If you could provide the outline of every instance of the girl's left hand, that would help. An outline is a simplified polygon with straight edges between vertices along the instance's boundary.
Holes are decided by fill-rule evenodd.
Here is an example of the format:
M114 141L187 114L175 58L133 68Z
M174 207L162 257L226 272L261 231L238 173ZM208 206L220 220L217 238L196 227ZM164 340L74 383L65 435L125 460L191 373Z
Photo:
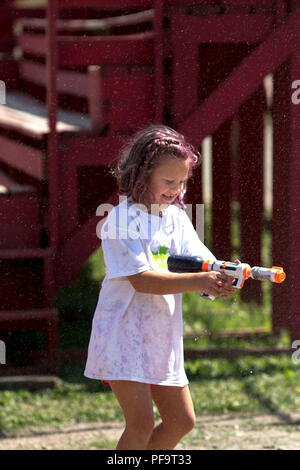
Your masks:
M224 280L223 278L222 284L220 284L221 289L220 291L220 295L222 299L224 299L228 297L230 295L238 291L237 290L235 287L232 286L234 279L230 276L225 275ZM240 264L241 263L238 259L233 262Z

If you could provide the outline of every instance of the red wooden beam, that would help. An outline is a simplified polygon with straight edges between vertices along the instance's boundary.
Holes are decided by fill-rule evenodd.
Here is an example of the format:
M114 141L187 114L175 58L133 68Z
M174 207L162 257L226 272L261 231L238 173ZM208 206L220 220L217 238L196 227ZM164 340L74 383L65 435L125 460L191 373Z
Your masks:
M297 8L283 25L269 36L231 75L197 110L193 112L185 122L180 126L179 131L188 137L194 144L199 146L205 137L212 134L218 127L221 124L233 114L246 99L261 84L264 77L273 71L293 52L299 48L300 44L300 31L299 27L300 19L300 8Z
M88 97L88 75L85 73L81 73L77 71L59 70L57 72L57 93L72 94L79 96ZM19 64L20 74L20 78L43 87L46 87L47 83L46 69L45 65L36 62L32 62L25 60Z
M142 9L151 8L154 0L118 0L114 1L108 0L59 0L59 7L70 8L88 8L107 9L112 10L117 9L115 10L126 9L140 8Z
M171 24L173 39L182 43L208 43L212 42L217 43L239 42L258 43L270 32L274 24L274 18L269 15L233 15L235 14L203 17L185 15L177 13L171 16Z
M7 165L17 169L39 180L43 179L45 174L43 158L43 153L42 151L18 142L7 138L3 136L0 136L0 146L1 148L0 161L4 162Z
M88 8L107 9L112 10L127 9L144 9L153 7L154 0L117 0L112 2L111 0L59 0L59 6L66 8ZM204 5L219 4L221 0L164 0L164 4L167 6L193 6Z
M141 64L148 65L153 64L154 59L153 42L153 32L147 32L131 35L99 37L95 38L61 37L58 42L58 50L59 64L61 67L76 66L111 64L124 64L137 65Z
M107 33L116 27L133 26L152 22L154 18L154 10L152 9L140 12L98 19L57 19L57 34L66 33L70 34L79 33L83 34L94 33L99 33L99 30L103 31ZM46 27L46 23L45 19L35 18L21 18L18 22L22 27L31 31L39 32L43 33Z

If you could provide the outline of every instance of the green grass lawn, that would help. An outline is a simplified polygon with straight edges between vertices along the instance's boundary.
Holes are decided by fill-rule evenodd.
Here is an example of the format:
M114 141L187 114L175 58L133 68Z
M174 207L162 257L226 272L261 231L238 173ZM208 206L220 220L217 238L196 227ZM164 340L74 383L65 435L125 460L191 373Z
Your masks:
M289 354L275 356L204 359L186 360L185 366L197 416L228 413L272 413L298 410L300 406L300 366L293 363ZM88 379L83 377L84 364L65 362L59 372L60 382L55 388L33 392L26 390L0 390L0 434L5 435L20 432L25 429L36 429L47 426L55 427L78 422L109 421L122 419L122 413L110 389L97 381ZM91 322L104 274L104 265L101 248L89 258L81 270L78 285L61 289L57 294L55 302L59 311L60 325L60 348L86 348L89 340ZM217 299L213 302L201 299L197 293L183 294L184 333L241 328L271 328L270 286L264 283L264 297L262 305L242 303L239 292L225 300ZM185 348L246 347L258 346L263 347L289 347L290 339L285 331L278 337L249 339L211 338L196 336L185 343ZM267 265L270 251L270 240L266 230L264 246L264 258ZM234 243L238 256L238 245L235 237Z

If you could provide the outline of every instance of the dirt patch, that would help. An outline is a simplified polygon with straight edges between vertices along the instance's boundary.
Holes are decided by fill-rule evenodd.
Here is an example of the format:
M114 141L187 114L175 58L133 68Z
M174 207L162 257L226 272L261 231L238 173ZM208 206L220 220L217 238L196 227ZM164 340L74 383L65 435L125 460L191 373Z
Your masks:
M300 412L291 414L269 415L218 416L198 418L196 425L192 432L183 439L176 449L203 450L215 449L234 450L264 450L269 449L300 450ZM62 449L66 450L97 449L114 449L118 440L122 433L124 426L123 422L115 422L109 423L98 422L94 423L82 423L74 425L63 426L58 429L45 429L38 431L29 430L18 436L12 437L1 437L0 442L0 450L53 450Z

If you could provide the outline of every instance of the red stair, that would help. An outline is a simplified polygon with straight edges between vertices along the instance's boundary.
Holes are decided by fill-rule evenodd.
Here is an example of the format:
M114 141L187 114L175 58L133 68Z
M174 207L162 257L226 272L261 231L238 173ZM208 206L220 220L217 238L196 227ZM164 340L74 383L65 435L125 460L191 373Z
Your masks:
M10 35L0 36L0 50L6 51L0 61L0 73L7 86L7 104L0 107L0 267L2 281L0 287L0 331L43 330L47 338L48 371L56 371L57 315L53 300L56 291L76 278L83 263L101 245L95 230L100 219L95 212L99 204L116 204L116 186L106 167L117 159L126 137L151 122L165 122L179 128L198 148L207 134L213 137L214 166L213 171L214 185L213 228L215 249L231 257L230 224L223 219L230 220L232 162L230 156L231 127L234 118L238 120L240 128L240 203L245 215L241 230L243 256L251 264L261 256L262 210L262 117L267 105L263 88L265 74L273 73L277 80L287 80L288 73L279 67L291 57L293 77L299 79L300 67L295 53L300 47L298 2L277 1L275 9L273 0L252 0L241 2L233 0L101 0L50 0L46 13L43 9L25 10L9 7L9 3L0 3L0 8L9 26ZM283 203L275 195L275 211L273 217L275 262L285 264L277 232L286 240L289 227L300 233L296 190L299 180L295 146L286 138L284 144L289 156L291 191L287 182L283 182L291 213L285 228ZM292 279L283 288L276 286L277 292L281 292L292 319L282 319L276 309L283 302L274 295L274 330L280 325L288 328L295 335L300 334L300 324L296 314L298 277L291 274L297 260L294 237L287 264ZM201 203L201 174L198 169L188 191L193 203ZM285 129L297 135L297 116L289 107L286 95L285 104L289 119L283 122ZM281 164L277 139L274 182L279 182ZM279 121L279 98L274 95L275 128ZM259 285L249 290L249 298L259 298ZM18 60L11 54L14 43L18 45L21 56ZM218 66L212 64L215 54L221 54ZM254 209L248 211L250 198ZM16 34L11 33L14 22Z
M9 78L15 86L8 86L6 104L0 107L0 267L3 281L0 287L0 330L6 334L8 357L9 353L9 337L13 332L39 330L46 334L47 359L46 372L54 372L57 366L56 355L58 345L57 312L53 305L54 294L57 290L77 277L80 267L101 242L96 235L96 225L102 219L95 215L97 206L102 203L116 204L116 185L105 169L118 155L125 136L142 125L152 121L154 116L153 89L153 35L152 30L153 12L134 7L120 27L120 16L124 9L123 2L111 12L105 8L95 20L80 20L81 9L77 10L79 19L61 19L57 22L59 36L55 34L56 2L50 2L46 17L41 18L41 11L34 11L35 18L23 17L20 10L14 10L15 21L19 26L19 33L14 39L23 52L21 60L14 61L14 71ZM68 18L69 6L59 12ZM7 364L5 371L16 370ZM33 371L28 366L19 369ZM134 112L128 114L129 105Z

